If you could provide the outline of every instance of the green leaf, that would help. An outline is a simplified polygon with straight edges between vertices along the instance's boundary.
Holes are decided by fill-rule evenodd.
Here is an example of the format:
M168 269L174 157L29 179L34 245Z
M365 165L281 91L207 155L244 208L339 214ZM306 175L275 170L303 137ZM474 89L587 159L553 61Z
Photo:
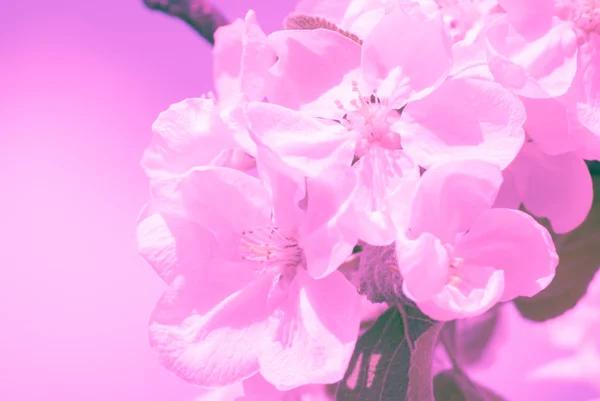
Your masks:
M515 300L515 304L522 315L528 319L541 322L561 315L574 307L585 294L588 286L600 266L600 196L596 196L600 190L600 177L593 177L595 198L590 212L585 222L576 229L564 235L557 235L550 230L548 223L538 219L553 235L560 261L556 271L556 276L548 287L533 297L529 298L522 297Z
M474 382L463 373L456 370L450 370L439 373L434 377L433 382L435 401L505 401L502 397L490 390Z
M418 309L407 306L402 307L404 317L398 308L392 307L382 314L377 320L359 339L344 379L339 384L335 400L342 401L433 401L433 386L431 370L433 351L440 331L443 324L432 320L421 313ZM404 320L409 324L405 329Z

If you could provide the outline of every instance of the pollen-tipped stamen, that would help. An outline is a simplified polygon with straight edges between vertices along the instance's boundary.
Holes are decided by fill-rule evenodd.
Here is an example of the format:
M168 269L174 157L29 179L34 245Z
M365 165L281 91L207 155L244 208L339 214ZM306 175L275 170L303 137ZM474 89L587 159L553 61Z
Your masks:
M267 269L274 268L281 270L289 266L296 266L302 263L303 259L302 251L298 245L295 239L284 236L277 227L264 227L253 230L243 231L240 246L240 251L242 259L256 262L266 265L256 273L260 273Z

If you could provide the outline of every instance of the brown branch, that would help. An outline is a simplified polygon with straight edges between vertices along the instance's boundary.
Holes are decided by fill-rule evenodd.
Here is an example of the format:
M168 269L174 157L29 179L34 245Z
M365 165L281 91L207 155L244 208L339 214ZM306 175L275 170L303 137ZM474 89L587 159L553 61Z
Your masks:
M152 10L157 10L169 15L179 18L183 20L212 45L214 45L214 33L220 26L227 25L228 21L222 13L213 6L210 0L143 0L145 5Z

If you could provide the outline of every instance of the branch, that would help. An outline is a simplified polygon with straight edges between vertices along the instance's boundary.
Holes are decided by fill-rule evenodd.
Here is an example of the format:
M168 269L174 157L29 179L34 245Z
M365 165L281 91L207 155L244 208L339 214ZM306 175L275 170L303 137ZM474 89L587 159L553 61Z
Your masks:
M212 45L214 45L214 33L220 26L227 25L228 22L224 15L212 5L210 0L143 0L145 5L150 9L161 11L166 14L179 18L183 20Z

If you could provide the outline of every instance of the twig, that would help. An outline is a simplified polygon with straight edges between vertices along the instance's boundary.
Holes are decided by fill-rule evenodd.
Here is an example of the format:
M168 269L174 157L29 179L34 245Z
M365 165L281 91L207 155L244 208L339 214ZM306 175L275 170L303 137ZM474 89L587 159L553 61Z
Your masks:
M145 5L150 9L159 11L183 20L212 45L214 45L214 33L220 26L227 25L228 22L224 15L212 5L210 0L143 0Z

